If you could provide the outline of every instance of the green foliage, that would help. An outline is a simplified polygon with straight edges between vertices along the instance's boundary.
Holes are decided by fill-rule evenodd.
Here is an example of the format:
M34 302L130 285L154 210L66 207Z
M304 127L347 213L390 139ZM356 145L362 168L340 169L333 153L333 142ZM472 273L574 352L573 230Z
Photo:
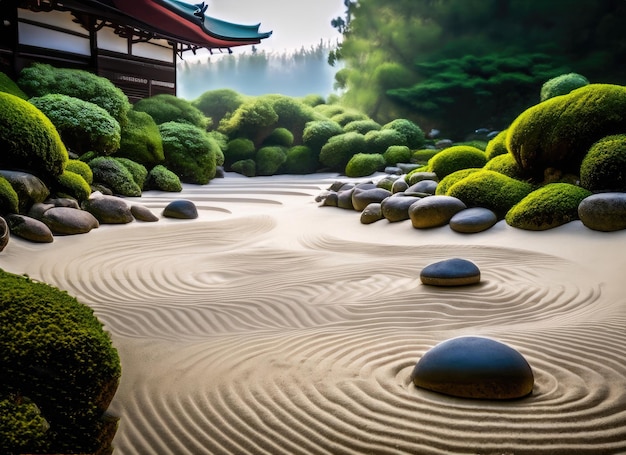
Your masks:
M523 173L512 154L508 153L499 155L487 162L487 163L484 167L484 169L495 171L513 178L519 179L523 179Z
M144 112L150 115L158 125L169 122L175 122L193 125L204 130L209 122L202 112L189 101L169 94L159 94L151 97L142 99L136 103L133 108L135 111Z
M553 97L568 94L573 90L589 84L589 81L582 75L575 73L567 73L555 77L547 81L542 85L540 93L540 101L544 101Z
M321 149L328 141L332 137L343 133L344 132L341 126L337 122L330 120L318 120L309 122L306 125L303 132L303 144L309 147L313 150L319 152Z
M326 144L322 148L319 156L319 160L321 164L337 172L342 172L351 157L357 153L363 153L366 149L366 145L365 136L354 132L350 132L330 137Z
M447 195L449 189L455 184L471 174L481 170L481 168L469 168L467 169L463 169L453 172L440 180L437 186L435 194L438 195Z
M234 163L238 161L250 159L254 159L256 152L255 146L252 140L245 138L235 138L228 143L224 153L224 165L229 168Z
M37 422L36 412L32 407L25 409L19 405L19 399L11 405L16 413L10 414L0 413L9 419L23 419L18 426L23 430L30 426L32 436L37 436L35 443L47 453L107 453L114 431L110 435L110 440L101 440L103 433L103 415L115 394L121 373L120 359L102 325L94 315L93 310L57 288L19 276L0 271L0 372L0 388L11 397L28 397L41 411L41 415L50 425L49 431L42 432L36 429L41 422ZM0 445L12 439L8 436L0 435Z
M514 156L526 176L540 182L544 180L546 172L554 173L556 169L565 174L569 173L578 174L582 160L593 143L606 136L626 132L626 87L608 84L589 84L566 95L551 98L526 110L510 125L507 137L507 148Z
M44 449L46 434L49 428L49 424L42 415L38 407L31 400L21 397L11 396L6 398L0 398L0 450L6 454L12 454L31 453L38 452Z
M259 149L256 155L256 175L261 176L265 176L274 175L286 161L287 155L286 149L279 146L266 146Z
M88 199L91 193L91 188L88 182L79 174L66 169L57 179L53 189L57 195L66 197L68 196L75 199L80 202Z
M441 151L437 149L420 149L412 152L411 162L415 163L424 164L428 163L429 160L438 153Z
M211 119L214 125L218 125L222 119L231 115L244 101L244 97L237 92L231 89L217 89L204 92L199 97L192 101L192 105L201 111L206 117Z
M398 163L409 163L411 158L412 154L408 146L390 146L383 154L386 164L390 166L394 166Z
M32 98L30 102L44 113L53 123L67 148L79 155L87 151L94 151L99 154L109 155L117 151L120 145L120 124L107 111L93 103L69 96L60 94L51 94Z
M326 101L323 96L322 96L318 94L310 94L301 98L301 102L309 106L313 107L327 103L326 102Z
M50 177L61 175L68 159L68 153L56 129L50 120L38 109L28 102L8 93L0 93L0 167L6 169L27 169L45 181Z
M578 207L581 201L593 193L578 186L566 183L552 183L536 190L526 196L507 213L505 219L508 225L518 228L537 231L550 229L578 219Z
M594 192L605 191L626 192L626 134L620 134L606 137L596 142L589 150L582 162L580 170L580 183L582 187Z
M60 68L55 68L47 64L36 63L21 71L17 83L29 97L39 97L49 94L63 94L84 100L97 105L104 109L123 126L127 120L127 113L131 106L126 95L109 80L86 71L74 69Z
M319 114L329 119L336 115L344 113L346 110L346 108L339 104L322 104L314 107L314 111Z
M407 145L405 138L399 131L392 129L382 129L380 130L372 130L365 134L366 149L370 153L376 153L383 154L390 146Z
M469 173L470 174L453 185L447 190L446 195L455 197L463 201L467 207L482 207L491 209L501 220L511 208L531 192L533 188L531 184L517 180L494 171L484 170Z
M144 165L150 167L162 162L164 158L163 146L161 136L157 125L153 118L147 113L133 110L128 111L128 122L121 130L120 148L116 153L117 157L128 158Z
M65 168L66 171L70 171L77 174L81 175L86 182L90 185L93 181L93 174L91 169L87 163L81 160L69 159Z
M487 162L485 154L483 151L474 147L462 145L458 145L447 148L436 155L428 162L429 170L437 175L441 179L454 172L463 169L483 167Z
M130 171L120 162L114 158L110 157L97 157L88 162L89 165L92 170L94 183L99 183L110 189L113 193L125 196L136 197L141 196L141 189L136 183Z
M3 214L19 213L19 198L16 192L6 178L0 176L0 213Z
M232 171L243 175L249 177L254 177L256 174L256 164L254 160L250 159L240 160L232 164Z
M405 145L412 149L418 148L424 145L425 141L425 134L417 125L410 120L401 118L392 121L382 126L382 131L391 130L397 131L403 137L404 145Z
M0 92L3 92L11 94L25 100L29 99L27 95L23 92L15 82L4 73L0 71Z
M129 170L132 176L134 181L139 188L143 188L148 174L146 167L136 162L126 158L121 158L115 157L116 160Z
M167 122L158 126L162 137L165 159L164 164L168 169L177 174L182 182L196 184L207 184L216 174L216 158L219 147L216 141L203 130L193 125L175 122Z
M286 160L281 169L284 174L308 174L315 173L319 166L318 157L318 153L306 146L303 145L299 146L295 146L290 148L287 152Z
M345 173L347 177L362 177L370 175L385 168L385 159L381 154L373 153L375 154L358 153L351 157L345 168Z
M379 123L371 119L366 119L364 120L355 120L347 124L343 128L343 132L356 132L364 135L370 131L375 130L379 130L383 127Z
M338 123L343 127L344 127L350 123L357 121L367 120L370 118L366 114L360 111L356 110L346 110L342 112L332 116L330 119Z
M507 154L508 150L506 146L507 129L501 131L493 138L488 142L485 151L486 156L488 161L500 155Z
M147 190L156 190L168 192L182 192L182 186L179 177L162 165L155 165L150 171L143 187Z
M292 132L285 128L281 127L275 129L267 136L263 142L263 145L270 145L286 147L292 147L294 140L294 136Z

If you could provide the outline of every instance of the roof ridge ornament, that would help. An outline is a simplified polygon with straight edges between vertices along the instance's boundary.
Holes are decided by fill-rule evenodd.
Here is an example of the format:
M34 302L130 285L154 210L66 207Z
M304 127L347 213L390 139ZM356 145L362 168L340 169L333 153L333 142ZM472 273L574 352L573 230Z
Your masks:
M203 18L205 13L208 8L208 3L207 5L204 1L201 3L193 5L196 6L198 8L194 13L194 15L199 17L202 18Z

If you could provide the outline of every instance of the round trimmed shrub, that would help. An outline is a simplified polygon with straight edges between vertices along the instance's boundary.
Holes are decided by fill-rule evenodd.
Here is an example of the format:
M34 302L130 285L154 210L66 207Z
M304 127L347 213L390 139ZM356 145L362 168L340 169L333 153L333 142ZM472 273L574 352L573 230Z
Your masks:
M514 156L526 176L540 182L544 180L544 173L549 170L554 173L553 169L559 170L563 174L579 174L582 161L590 147L601 138L615 134L620 134L626 132L626 87L608 84L590 84L577 89L566 95L551 98L524 111L509 127L507 137L507 148Z
M345 171L346 177L362 177L370 175L385 168L385 158L379 154L372 154L358 153L353 156L346 165Z
M454 172L462 169L477 168L483 167L487 161L485 152L475 147L464 145L452 146L436 154L428 163L429 170L437 175L441 179Z
M132 176L135 182L139 188L143 188L148 174L148 172L145 166L126 158L121 158L115 157L115 159L128 169Z
M308 174L315 173L319 165L317 154L307 146L302 145L292 147L287 151L286 160L282 167L282 173L289 174Z
M254 177L256 173L256 164L254 160L250 159L242 160L233 163L232 167L232 171L238 173L247 177Z
M104 415L117 389L121 372L119 356L103 326L94 315L93 310L65 292L46 284L0 270L0 372L0 389L11 397L26 397L37 406L50 427L46 432L37 431L32 443L37 445L38 453L110 453L112 440L117 426L116 420L107 419ZM34 416L29 412L13 417L25 419L18 426L32 425ZM31 450L30 441L28 447L21 447L13 453L27 453ZM0 446L10 440L6 435L0 434Z
M237 92L231 89L217 89L204 92L199 97L192 101L192 105L198 109L208 118L212 120L213 125L218 125L221 120L234 112L244 101L244 97Z
M252 140L245 138L235 138L227 143L227 146L224 152L224 165L229 168L234 163L241 160L254 159L256 152L255 146Z
M89 165L92 170L94 183L98 183L110 189L113 193L125 196L136 197L141 196L141 189L135 181L130 171L120 162L114 158L110 157L98 157L88 162Z
M318 120L316 121L312 121L307 123L303 131L303 144L309 147L318 153L331 137L339 135L344 133L343 129L337 122L330 120Z
M542 86L540 94L540 101L544 101L553 97L567 94L576 89L585 86L589 84L589 80L580 74L574 73L568 73L553 78L545 82Z
M13 95L0 92L0 151L0 167L6 169L27 169L45 181L62 173L68 159L68 152L52 122L35 106Z
M164 155L162 141L158 126L152 117L148 113L131 110L128 113L128 123L121 128L120 147L116 153L116 157L128 158L145 166L150 167L160 163L164 160Z
M343 172L350 158L357 153L361 153L365 151L366 147L365 137L359 133L353 132L336 135L330 138L320 151L319 160L321 164L337 172Z
M65 170L81 175L86 182L90 185L93 181L93 174L91 169L87 163L81 160L69 159L66 165Z
M407 145L409 148L414 149L418 148L424 145L425 141L425 135L421 128L411 121L407 119L399 118L401 119L396 119L384 125L381 130L383 131L389 129L397 131L403 138L403 145Z
M407 146L390 146L383 154L386 164L390 166L394 166L398 163L406 163L410 162L412 154L410 150Z
M143 112L149 114L158 125L169 122L175 122L193 125L202 129L206 129L208 121L204 114L189 101L169 94L160 94L139 100L133 107L134 111Z
M566 183L551 183L532 192L510 209L505 218L507 224L517 228L538 231L554 228L579 218L578 213L578 207L581 201L593 193L578 186Z
M53 189L56 194L60 196L68 196L75 199L80 202L88 199L91 193L91 189L90 185L80 174L65 170L57 179Z
M379 123L371 119L366 119L364 120L356 120L351 122L347 124L343 127L344 132L356 132L364 135L370 131L379 130L383 127Z
M164 165L178 176L183 183L206 184L216 175L216 160L218 145L205 131L193 125L175 122L167 122L158 126L162 137L165 158Z
M412 152L411 161L414 163L426 165L430 159L441 151L436 149L421 149Z
M507 130L501 131L493 138L487 143L485 150L486 157L488 161L491 160L497 156L509 153L506 147Z
M626 134L620 134L606 137L593 144L581 164L580 173L580 183L582 187L594 192L605 191L626 192Z
M52 121L66 146L72 151L80 155L88 151L93 151L102 155L109 155L117 151L120 145L120 124L107 111L95 104L70 96L58 94L50 94L40 97L30 98L30 103L37 107Z
M521 169L515 159L510 153L505 153L507 154L499 155L487 162L483 169L495 171L513 178L519 179L523 179L523 174Z
M330 118L334 116L342 113L346 111L346 108L338 104L322 104L314 106L314 109L316 112L330 119Z
M0 175L0 213L4 214L19 213L19 198L17 193L6 178Z
M494 171L484 170L480 170L473 172L450 187L446 193L446 195L455 197L463 201L467 207L481 207L491 209L501 220L513 206L519 202L533 190L533 186L529 183L517 180Z
M144 187L147 190L156 190L168 192L182 192L182 186L180 180L176 174L172 172L162 165L157 165L152 168L148 174Z
M473 173L482 169L480 168L470 168L468 169L463 169L452 173L443 178L438 184L434 194L438 195L446 195L449 189L456 183Z
M285 128L280 127L275 129L267 136L263 142L263 144L267 146L269 145L287 147L291 147L294 142L294 136L292 132Z
M366 120L370 118L364 113L356 110L348 109L336 114L331 116L330 119L338 123L343 127L352 122L362 120Z
M396 145L406 145L406 141L403 135L399 132L393 129L382 129L380 130L372 130L365 134L365 139L367 147L367 151L370 153L383 153L390 147Z
M45 448L46 438L50 425L42 415L40 409L28 398L14 395L4 398L0 397L0 450L6 454L39 453Z
M256 176L268 176L276 174L277 172L286 160L286 151L283 147L277 146L267 146L258 150L255 161L256 163Z

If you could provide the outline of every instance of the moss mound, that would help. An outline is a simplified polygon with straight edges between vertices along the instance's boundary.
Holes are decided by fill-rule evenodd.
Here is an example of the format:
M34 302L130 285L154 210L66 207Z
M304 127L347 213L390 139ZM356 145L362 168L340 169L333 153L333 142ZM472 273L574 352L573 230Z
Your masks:
M606 137L593 144L581 164L580 173L580 178L581 186L587 189L595 192L602 191L613 191L622 192L626 191L626 134L620 134Z
M93 183L93 174L91 169L88 164L80 160L70 159L67 163L65 170L81 175L86 182L90 185Z
M551 98L526 110L511 124L507 138L507 148L514 156L526 176L540 182L544 180L544 174L548 172L553 173L554 168L564 174L578 174L582 161L592 144L604 137L626 132L626 87L608 84L590 84L565 95Z
M149 171L144 187L147 190L158 190L168 192L182 192L182 186L180 180L177 175L172 172L162 165L157 165Z
M494 171L484 170L479 170L470 174L450 187L446 193L446 195L455 197L463 201L467 207L481 207L491 209L501 220L511 208L529 194L534 189L531 184L517 180Z
M553 97L567 94L576 89L585 86L589 84L589 80L580 74L574 73L568 73L553 78L544 83L542 86L540 94L540 100L543 101Z
M162 162L164 158L163 146L161 136L157 124L149 114L133 110L128 111L128 122L121 130L120 146L115 156L130 159L145 166L151 167Z
M0 71L0 92L3 92L11 94L25 100L29 99L27 94L22 91L16 83L4 73Z
M487 143L485 150L485 154L488 162L497 156L509 153L506 146L507 129L499 132L496 136Z
M131 173L121 162L114 158L110 157L98 157L88 162L92 170L94 183L99 183L110 189L113 193L125 196L136 197L141 196L141 189L135 181Z
M116 391L121 372L119 357L102 325L94 315L92 310L64 292L43 283L0 271L0 382L2 390L9 395L9 403L0 401L5 408L12 411L12 422L0 424L9 434L0 434L0 452L5 453L26 453L41 449L47 453L109 453L111 441L116 429L116 421L102 418ZM11 436L23 430L26 425L34 428L33 439L17 441ZM32 406L22 406L30 402L34 403L49 426L45 431L40 431L45 427ZM16 442L26 446L15 447Z
M287 152L286 159L282 167L282 172L288 174L308 174L315 173L319 166L318 155L310 148L303 145L291 147Z
M203 130L193 125L175 122L167 122L158 126L162 137L165 159L163 165L179 176L181 182L195 184L206 184L216 176L216 162L218 143Z
M441 179L454 172L463 169L483 167L487 161L485 152L475 147L464 145L457 145L446 149L433 156L428 163L429 170L437 175Z
M287 151L283 147L277 146L267 146L258 150L255 161L256 163L256 175L261 176L267 176L276 174L287 158Z
M387 165L394 166L398 163L406 163L410 162L412 154L408 146L390 146L383 154L383 156Z
M315 120L307 123L303 131L303 144L309 147L319 154L322 147L327 143L330 138L344 133L344 132L340 124L331 120Z
M552 183L530 193L511 209L506 215L505 220L511 226L518 228L537 231L550 229L578 219L578 207L581 201L593 193L578 186L565 183Z
M327 143L322 147L319 158L321 164L337 172L343 172L348 162L353 155L364 152L366 148L365 136L355 132L350 132L330 137Z
M254 177L256 174L256 165L255 161L251 159L241 160L233 163L232 167L232 171L238 173L247 177Z
M263 145L279 146L286 147L291 147L294 142L294 135L288 129L280 127L273 130L264 140Z
M169 122L175 122L193 125L204 130L207 127L208 121L204 114L189 101L169 94L159 94L151 97L142 99L135 104L133 108L135 111L142 112L149 114L158 125Z
M441 180L437 186L435 195L446 195L449 189L456 183L473 173L482 169L480 168L469 168L456 171L448 175Z
M385 168L385 158L380 154L372 154L358 153L351 158L347 164L345 170L346 177L362 177L370 175Z
M232 165L232 164L238 161L250 159L254 159L256 153L256 149L253 141L246 138L235 138L227 143L226 149L224 152L224 165L229 169Z
M19 213L19 198L16 192L6 178L0 176L0 214L4 214Z
M57 179L56 183L53 188L56 194L60 196L69 197L73 198L80 202L88 199L91 193L91 188L89 183L79 174L66 169Z
M523 173L520 167L511 153L507 153L505 154L499 155L488 161L484 168L484 169L488 170L492 170L516 179L523 179Z

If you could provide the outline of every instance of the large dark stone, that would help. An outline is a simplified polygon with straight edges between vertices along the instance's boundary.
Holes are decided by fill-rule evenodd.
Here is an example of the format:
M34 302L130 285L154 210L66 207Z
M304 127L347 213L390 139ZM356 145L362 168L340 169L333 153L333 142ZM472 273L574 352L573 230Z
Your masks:
M70 235L87 233L93 229L99 227L99 221L90 213L83 210L66 207L54 207L46 210L41 219L50 229L53 234L64 235Z
M437 181L438 179L437 175L435 173L431 172L422 171L420 172L415 172L409 175L408 180L409 187L423 180L432 180Z
M49 227L44 223L34 218L25 215L11 214L6 217L6 220L11 230L12 234L29 241L39 243L50 243L54 240L53 235Z
M361 215L360 220L362 224L370 224L383 219L381 204L379 203L371 203L362 211Z
M403 193L396 193L398 194L387 198L381 202L381 206L383 215L389 222L397 222L407 220L409 219L408 209L411 205L421 199L418 197L400 195Z
M626 229L626 193L618 192L606 192L592 195L582 200L578 207L578 214L580 219L585 226L593 230L608 232Z
M488 338L467 336L451 339L443 342L430 349L417 363L411 375L412 382L418 387L436 392L458 397L497 400L522 398L532 392L534 381L532 369L524 357L516 350L500 342Z
M490 228L496 224L497 220L497 215L492 211L486 208L478 207L473 207L458 212L449 220L449 225L452 230L462 233L474 233L481 232Z
M475 284L480 282L480 269L471 261L459 258L452 258L427 265L421 272L420 277L421 282L426 285L443 286L461 286Z
M438 182L434 180L430 179L426 179L418 182L412 185L404 191L407 193L424 193L434 195L438 186Z
M337 207L344 209L353 210L355 209L352 203L352 194L355 188L350 188L350 189L338 192L337 195Z
M146 222L156 222L159 218L148 208L142 205L134 204L130 207L131 213L136 220Z
M352 204L354 209L358 211L362 211L371 203L379 203L392 194L391 192L383 188L377 188L361 189L357 187L352 193Z
M88 200L83 201L82 208L92 214L101 224L125 224L133 221L134 217L126 201L121 198L115 196L101 195L101 196L89 198Z
M6 179L17 193L19 201L19 209L20 213L24 213L35 203L41 203L49 196L50 192L44 183L37 177L29 173L18 171L0 170L0 175Z
M431 228L446 225L455 214L467 207L460 199L454 197L441 195L435 195L421 199L410 206L409 211L409 216L414 228Z
M198 217L197 209L195 205L192 201L186 200L180 199L182 200L175 200L171 202L164 208L163 213L163 217L182 219L194 219Z

